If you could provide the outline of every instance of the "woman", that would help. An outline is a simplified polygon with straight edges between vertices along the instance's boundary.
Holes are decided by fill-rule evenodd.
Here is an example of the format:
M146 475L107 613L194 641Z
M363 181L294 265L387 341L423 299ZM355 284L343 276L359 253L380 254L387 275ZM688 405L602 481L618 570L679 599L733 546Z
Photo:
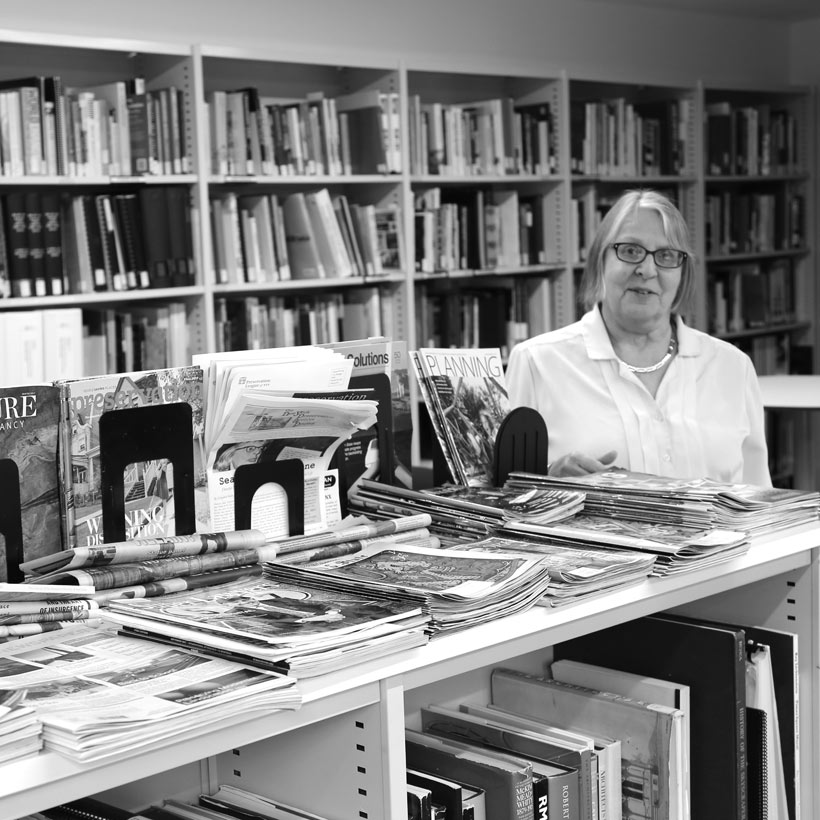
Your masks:
M755 371L750 358L735 346L688 327L681 318L691 297L696 260L685 219L669 199L653 190L627 191L606 214L591 246L581 287L586 313L578 322L528 340L513 348L506 377L513 405L537 408L548 424L551 475L581 475L615 466L641 472L684 478L706 477L721 481L771 486L764 433L764 413Z

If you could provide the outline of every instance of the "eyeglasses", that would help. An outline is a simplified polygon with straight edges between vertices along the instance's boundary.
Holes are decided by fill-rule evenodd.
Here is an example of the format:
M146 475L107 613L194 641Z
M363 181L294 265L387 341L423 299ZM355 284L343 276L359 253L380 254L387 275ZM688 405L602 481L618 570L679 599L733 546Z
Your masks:
M672 269L680 267L688 256L686 252L670 248L661 248L654 251L650 251L639 244L633 243L615 243L611 245L618 259L624 263L635 264L642 262L648 255L652 256L656 265L661 268Z

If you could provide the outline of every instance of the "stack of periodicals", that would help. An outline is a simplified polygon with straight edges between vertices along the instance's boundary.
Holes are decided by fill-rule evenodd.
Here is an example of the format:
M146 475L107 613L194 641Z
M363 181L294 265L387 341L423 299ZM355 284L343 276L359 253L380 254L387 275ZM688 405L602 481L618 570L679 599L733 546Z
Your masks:
M44 748L81 762L120 759L161 742L199 734L241 711L244 719L252 721L277 709L295 709L301 705L301 696L293 678L219 659L208 658L189 651L117 634L113 626L93 627L77 623L56 634L31 636L0 646L0 671L4 689L26 692L26 703L32 707L43 724Z
M618 549L599 547L591 543L567 545L559 543L552 539L535 536L508 535L502 532L471 543L462 545L459 549L489 552L537 554L543 558L550 574L551 583L539 604L557 606L642 582L654 571L657 558L653 555L629 549Z
M0 762L19 759L38 754L43 745L43 726L34 709L25 702L26 690L0 690Z
M349 498L350 510L367 511L368 515L389 517L424 510L431 516L430 529L446 547L462 550L502 553L522 553L540 556L548 570L551 582L540 604L556 605L610 589L640 582L654 569L656 556L625 549L614 549L587 542L582 549L561 544L558 540L539 535L539 528L570 522L583 506L584 493L573 490L539 490L448 485L415 491L364 480ZM511 532L512 525L519 522L527 532Z
M462 349L438 348L423 348L411 352L411 362L437 439L454 482L471 486L484 486L492 484L495 438L500 425L511 409L500 350L496 348Z
M678 572L697 566L711 565L726 561L747 551L750 543L747 532L714 527L697 527L592 515L580 514L563 521L541 525L515 521L505 523L499 530L500 534L517 536L554 545L561 544L585 550L591 547L625 550L653 555L655 560L651 575L660 576Z
M580 511L584 503L584 493L576 490L527 488L523 490L505 487L500 488L458 485L444 485L416 491L363 479L349 496L349 508L376 517L389 517L417 512L429 513L432 520L431 528L446 545L453 546L483 537L506 522L525 521L541 524L563 520Z
M816 522L820 513L820 491L760 487L755 485L723 483L708 479L680 479L614 469L579 477L558 477L515 472L508 477L507 485L521 489L526 487L576 489L586 493L584 512L590 515L623 518L630 520L696 527L717 527L744 531L750 534L771 533L802 524Z
M92 586L78 583L70 587L56 588L47 584L17 584L0 582L0 643L14 640L21 637L59 630L72 623L83 621L94 625L99 623L99 604L92 599L94 591Z
M422 547L409 543L380 544L375 542L356 553L306 565L271 562L264 564L264 576L281 583L292 583L303 588L321 590L334 597L354 591L392 597L410 595L421 599L425 613L429 617L431 634L467 627L532 607L544 594L551 581L546 559L538 555L512 554Z
M258 530L240 530L220 533L208 533L152 539L142 539L69 549L23 563L21 567L27 578L21 589L30 589L32 583L44 588L44 595L51 595L53 590L73 590L79 585L88 590L93 608L118 598L144 598L227 583L238 578L260 576L262 562L275 556L278 548L267 543L265 535Z
M149 599L111 601L104 614L107 619L121 626L125 632L193 649L211 656L221 657L299 677L306 677L336 671L352 664L377 658L426 643L428 619L423 610L423 597L412 593L388 595L377 590L354 588L338 593L295 582L255 578L240 580L216 587Z

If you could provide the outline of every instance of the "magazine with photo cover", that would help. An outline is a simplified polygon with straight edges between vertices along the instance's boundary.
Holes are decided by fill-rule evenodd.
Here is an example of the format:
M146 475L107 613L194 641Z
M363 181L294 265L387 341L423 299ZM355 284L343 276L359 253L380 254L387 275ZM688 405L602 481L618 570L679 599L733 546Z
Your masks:
M62 502L59 489L58 454L60 403L60 391L52 385L0 387L0 487L2 491L4 528L0 542L0 581L20 581L19 566L22 562L60 551L63 546Z
M199 365L96 376L58 382L62 398L61 431L62 456L60 464L67 515L67 547L106 543L103 530L102 467L100 440L100 420L109 412L151 406L185 404L190 407L193 442L193 476L197 529L204 529L208 518L205 484L203 389L203 372ZM125 540L176 535L173 463L165 457L127 464L122 475L124 489Z
M499 427L511 409L500 349L495 348L462 349L438 348L419 348L416 359L422 393L443 451L449 453L448 466L456 470L452 477L456 483L472 486L489 486L493 480L494 444Z

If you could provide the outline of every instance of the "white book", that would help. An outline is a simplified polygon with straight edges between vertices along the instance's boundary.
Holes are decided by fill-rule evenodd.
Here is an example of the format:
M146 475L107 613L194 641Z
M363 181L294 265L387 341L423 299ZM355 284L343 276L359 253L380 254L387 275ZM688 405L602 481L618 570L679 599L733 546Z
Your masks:
M2 334L3 366L0 370L3 386L35 384L45 382L43 339L43 310L29 310L27 311L10 311L3 314L0 326Z
M678 816L685 819L690 817L690 739L689 726L691 711L689 686L662 679L649 677L568 659L553 661L549 668L554 679L593 689L611 692L650 704L660 704L677 709L682 713L681 730L677 736L677 754L683 778L678 791L679 799ZM673 770L677 770L677 761L673 760L669 765Z
M44 378L49 381L78 378L85 376L82 309L78 307L50 308L44 313L43 332L43 358Z

